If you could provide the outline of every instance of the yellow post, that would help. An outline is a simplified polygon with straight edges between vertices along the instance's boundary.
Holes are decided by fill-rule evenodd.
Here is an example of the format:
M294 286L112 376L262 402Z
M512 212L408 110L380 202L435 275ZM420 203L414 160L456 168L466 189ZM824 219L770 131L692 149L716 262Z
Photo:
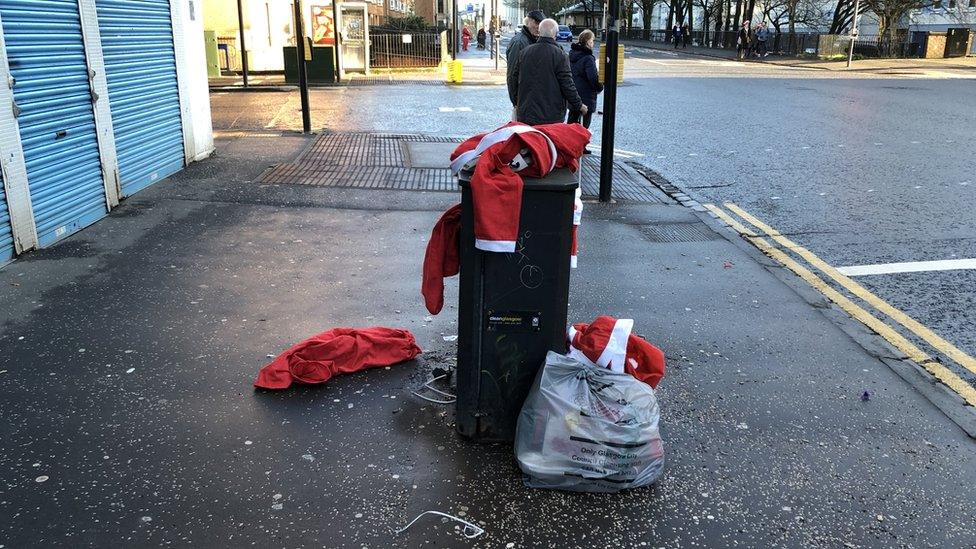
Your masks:
M461 60L455 60L447 62L447 82L459 84L462 83L463 64Z
M624 46L619 44L618 49L617 78L617 83L619 84L623 82L624 67ZM606 58L605 44L601 44L600 47L598 63L599 75L599 82L605 84L603 71L604 61Z

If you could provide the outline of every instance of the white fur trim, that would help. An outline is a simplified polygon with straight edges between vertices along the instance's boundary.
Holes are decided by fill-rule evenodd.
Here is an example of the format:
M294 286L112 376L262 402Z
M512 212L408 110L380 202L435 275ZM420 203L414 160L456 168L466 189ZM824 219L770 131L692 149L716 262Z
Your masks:
M515 251L516 241L485 240L481 239L475 239L475 248L485 251L509 253L514 253Z
M475 149L467 151L458 156L451 164L452 173L456 175L463 167L469 161L480 156L485 150L491 146L506 140L513 135L517 133L524 133L535 132L541 134L546 140L550 150L551 156L551 164L548 173L555 169L557 155L557 151L555 146L551 139L544 133L528 125L511 125L496 130L482 137Z
M596 362L599 365L617 372L624 372L627 345L634 323L633 319L618 319L613 328L609 339L605 348Z

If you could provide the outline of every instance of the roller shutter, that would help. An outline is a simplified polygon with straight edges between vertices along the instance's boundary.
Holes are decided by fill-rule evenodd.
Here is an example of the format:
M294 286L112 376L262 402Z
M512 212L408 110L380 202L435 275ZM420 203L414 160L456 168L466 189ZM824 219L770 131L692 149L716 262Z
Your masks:
M181 169L184 164L183 138L169 0L96 0L96 5L119 168L122 196L128 196L152 183Z
M12 91L19 112L17 119L26 166L28 183L40 246L45 246L92 223L106 214L106 201L95 128L92 99L77 2L73 0L0 0L0 12L11 74L16 81Z
M3 189L2 174L0 174L0 266L12 258L13 254L13 241L9 214Z

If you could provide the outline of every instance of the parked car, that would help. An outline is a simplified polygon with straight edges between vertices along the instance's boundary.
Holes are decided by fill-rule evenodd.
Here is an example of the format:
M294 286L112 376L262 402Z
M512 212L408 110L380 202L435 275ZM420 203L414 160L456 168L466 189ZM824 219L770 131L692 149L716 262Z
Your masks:
M560 41L573 42L573 34L569 27L564 25L559 25L557 34L556 41Z

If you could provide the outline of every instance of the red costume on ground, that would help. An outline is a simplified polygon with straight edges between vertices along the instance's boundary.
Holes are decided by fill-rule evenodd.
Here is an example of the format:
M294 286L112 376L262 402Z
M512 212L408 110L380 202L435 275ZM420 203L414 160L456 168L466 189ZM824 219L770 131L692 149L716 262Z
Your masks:
M638 336L631 334L633 319L617 319L607 316L598 316L591 324L576 324L568 328L569 357L582 362L616 371L629 373L637 379L655 388L663 377L665 370L665 357L662 351Z
M416 344L414 337L409 331L382 327L365 328L335 328L302 341L281 354L272 362L261 369L254 383L254 387L266 389L286 389L294 381L310 384L324 383L336 374L350 373L369 368L392 365L415 358L422 351Z

